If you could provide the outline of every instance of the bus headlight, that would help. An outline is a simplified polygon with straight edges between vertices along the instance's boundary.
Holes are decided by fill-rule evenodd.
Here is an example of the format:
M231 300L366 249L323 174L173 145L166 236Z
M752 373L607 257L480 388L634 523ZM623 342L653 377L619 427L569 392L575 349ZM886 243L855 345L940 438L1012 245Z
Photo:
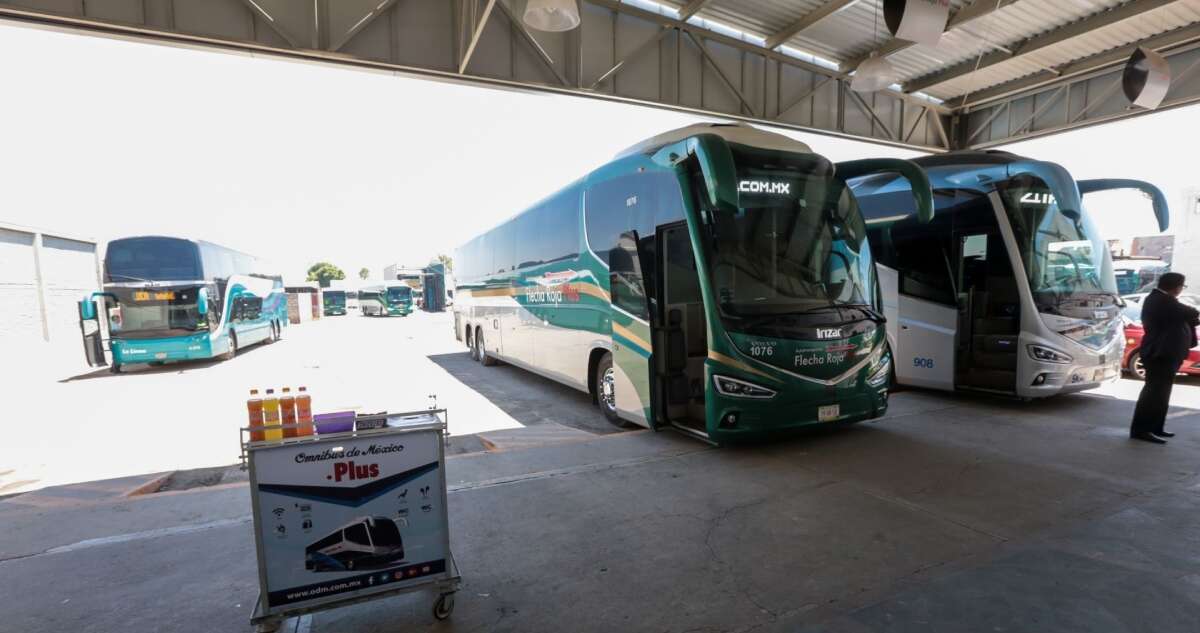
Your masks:
M765 399L775 397L776 391L752 383L725 376L715 375L713 379L717 391L723 395L737 397Z
M1028 347L1029 354L1035 360L1042 362L1047 362L1061 364L1067 364L1073 361L1072 357L1064 353L1043 346L1030 344Z
M867 381L869 386L876 388L886 385L890 381L891 365L891 360L890 355L883 355L882 360Z

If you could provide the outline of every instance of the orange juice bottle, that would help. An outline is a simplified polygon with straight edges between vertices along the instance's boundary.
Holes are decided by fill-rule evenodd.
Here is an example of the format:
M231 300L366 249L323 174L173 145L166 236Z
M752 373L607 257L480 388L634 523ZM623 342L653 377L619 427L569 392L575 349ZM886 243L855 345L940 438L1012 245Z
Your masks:
M249 415L249 425L251 428L251 441L263 441L265 437L261 429L255 431L254 427L261 427L263 424L263 402L258 396L258 389L250 389L251 398L247 402L247 407Z
M291 438L297 436L295 424L296 424L296 416L295 399L290 392L290 388L284 386L279 402L281 409L281 420L284 427L282 430L284 438ZM291 428L287 427L292 424Z
M296 436L311 436L313 432L312 419L311 398L307 392L306 387L301 386L295 400L297 422L299 426L296 430Z
M282 431L278 428L280 424L280 404L274 393L274 389L266 389L266 396L263 400L264 425L268 427L277 427L275 428L269 428L264 431L265 441L278 441L282 439Z

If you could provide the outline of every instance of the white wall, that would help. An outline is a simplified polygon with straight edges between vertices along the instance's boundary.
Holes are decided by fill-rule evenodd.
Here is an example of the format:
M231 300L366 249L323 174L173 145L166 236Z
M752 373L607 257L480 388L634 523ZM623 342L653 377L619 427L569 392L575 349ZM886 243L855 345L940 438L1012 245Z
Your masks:
M1172 222L1176 240L1172 270L1183 274L1189 278L1189 285L1193 288L1200 288L1200 187L1188 190L1177 207L1173 207Z
M35 364L57 373L72 374L86 367L79 336L77 301L99 287L96 247L94 242L58 237L15 226L0 226L0 347L16 357L32 355L46 360ZM39 262L41 291L44 302L44 312L39 297Z

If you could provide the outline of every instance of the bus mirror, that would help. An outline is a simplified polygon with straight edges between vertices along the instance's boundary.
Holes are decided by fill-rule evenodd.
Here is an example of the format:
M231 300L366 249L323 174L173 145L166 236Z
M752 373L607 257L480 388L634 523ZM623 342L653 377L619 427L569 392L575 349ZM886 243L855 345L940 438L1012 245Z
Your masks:
M1042 180L1049 189L1052 196L1052 201L1057 204L1060 212L1074 220L1078 220L1082 215L1082 204L1079 193L1079 188L1065 168L1057 164L1043 161L1019 161L1010 163L1006 166L1008 179L1023 175L1031 176Z
M198 290L197 303L197 311L200 316L205 316L208 311L208 294L206 288L201 288Z
M1154 212L1160 231L1164 232L1170 227L1170 213L1167 198L1157 186L1144 181L1125 179L1096 179L1078 181L1078 188L1082 196L1091 193L1124 189L1134 189L1142 192L1149 196L1152 202Z
M836 174L843 181L878 173L895 173L907 180L912 191L918 219L922 223L929 223L934 217L934 199L931 183L927 174L921 167L911 161L898 159L864 159L836 163Z
M81 321L96 321L97 319L94 299L93 300L90 296L78 302L79 317Z

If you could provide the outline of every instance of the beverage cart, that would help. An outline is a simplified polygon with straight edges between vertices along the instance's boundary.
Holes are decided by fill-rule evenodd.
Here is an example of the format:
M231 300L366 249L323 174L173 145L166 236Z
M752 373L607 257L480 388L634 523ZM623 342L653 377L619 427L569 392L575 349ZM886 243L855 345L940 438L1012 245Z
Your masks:
M276 631L285 618L419 590L431 590L437 594L432 613L439 621L450 616L461 580L449 546L445 467L446 410L434 409L391 415L355 427L361 430L288 438L278 441L251 441L260 427L242 429L243 460L249 471L252 510L260 590L250 621L260 632Z

